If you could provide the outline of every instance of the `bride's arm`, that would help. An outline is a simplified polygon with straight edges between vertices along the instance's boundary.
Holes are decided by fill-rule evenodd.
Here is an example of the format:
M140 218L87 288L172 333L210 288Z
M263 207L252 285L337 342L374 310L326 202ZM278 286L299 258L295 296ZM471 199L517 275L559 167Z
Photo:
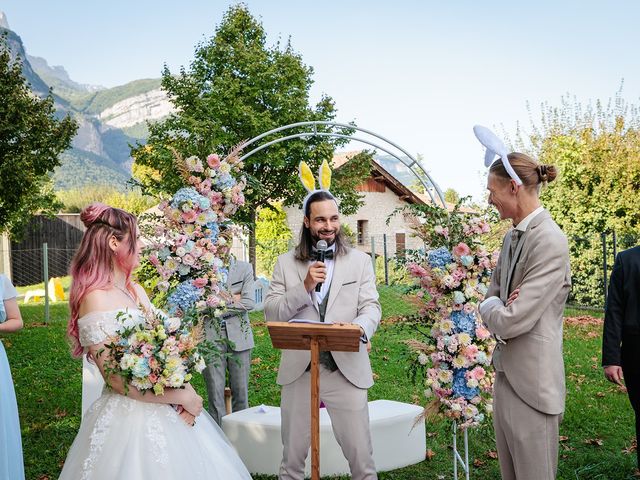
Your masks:
M114 374L107 377L104 364L108 357L108 353L104 342L89 346L90 354L94 360L107 384L116 392L136 400L153 403L181 405L187 411L194 416L198 416L201 412L203 408L203 401L190 384L186 384L185 388L165 388L163 395L156 395L151 391L141 391L132 385L128 383L125 394L125 384L123 378L118 375Z

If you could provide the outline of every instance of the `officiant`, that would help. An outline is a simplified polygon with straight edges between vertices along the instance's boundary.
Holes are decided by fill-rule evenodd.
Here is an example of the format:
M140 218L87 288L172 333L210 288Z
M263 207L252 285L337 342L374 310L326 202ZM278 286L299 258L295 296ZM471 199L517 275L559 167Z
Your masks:
M362 336L359 352L321 352L319 366L320 390L319 395L329 414L334 434L349 464L352 478L356 480L377 479L369 427L367 390L374 384L367 349L367 345L377 328L382 316L370 256L349 246L345 234L341 231L338 203L330 191L326 164L324 175L321 173L321 189L315 191L315 181L302 171L301 176L309 193L303 205L304 221L297 247L279 257L276 263L268 295L265 300L265 316L268 321L288 321L294 318L356 324L360 326ZM280 480L304 480L305 462L311 442L310 423L310 351L283 350L277 380L282 387L281 402L283 457L279 473ZM319 261L316 247L322 240L327 248L321 255L324 261Z

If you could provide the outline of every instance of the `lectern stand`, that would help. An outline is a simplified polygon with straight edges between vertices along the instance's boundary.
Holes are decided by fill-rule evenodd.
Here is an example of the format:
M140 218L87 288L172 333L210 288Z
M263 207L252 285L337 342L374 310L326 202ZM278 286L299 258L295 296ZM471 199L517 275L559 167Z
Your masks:
M320 351L336 351L355 352L359 351L361 334L359 325L348 324L298 323L280 322L266 322L274 348L294 350L311 350L311 394L311 480L319 480L319 375L318 364Z

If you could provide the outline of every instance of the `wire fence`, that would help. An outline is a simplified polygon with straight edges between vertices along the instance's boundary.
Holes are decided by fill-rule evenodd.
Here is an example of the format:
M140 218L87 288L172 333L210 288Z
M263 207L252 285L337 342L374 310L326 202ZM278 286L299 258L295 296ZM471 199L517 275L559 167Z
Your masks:
M13 248L9 251L0 250L0 258L9 258L9 269L5 264L4 271L9 274L19 293L19 302L25 319L37 323L48 323L50 319L50 306L67 300L70 281L67 273L76 248L49 248L46 242L39 248ZM609 277L617 253L639 243L636 235L618 235L614 232L568 237L572 266L572 288L567 306L577 311L602 311L605 305ZM381 297L385 300L387 312L382 312L385 318L414 313L417 309L415 298L407 294L413 282L406 271L404 260L407 253L423 247L420 240L402 232L393 232L350 238L352 246L371 256ZM258 285L256 291L257 303L260 307L269 284L277 256L294 247L293 239L282 239L256 244L256 272L258 276ZM248 260L248 249L244 247L233 253ZM34 305L44 305L45 308L30 308Z

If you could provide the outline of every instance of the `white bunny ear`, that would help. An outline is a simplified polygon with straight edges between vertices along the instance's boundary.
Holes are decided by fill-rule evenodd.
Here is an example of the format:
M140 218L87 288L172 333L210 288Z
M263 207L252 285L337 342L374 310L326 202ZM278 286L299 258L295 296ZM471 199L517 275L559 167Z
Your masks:
M480 125L474 125L473 130L475 135L480 142L486 149L484 160L485 167L488 167L492 164L496 156L499 156L508 174L518 185L522 185L522 181L513 169L508 160L508 151L502 140L498 137L488 128Z

